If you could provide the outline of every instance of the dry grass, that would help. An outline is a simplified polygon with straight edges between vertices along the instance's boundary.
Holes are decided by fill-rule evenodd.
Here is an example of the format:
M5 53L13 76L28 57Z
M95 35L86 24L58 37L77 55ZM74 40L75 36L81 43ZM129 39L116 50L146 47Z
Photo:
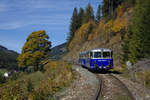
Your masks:
M73 69L72 71L72 66L66 62L62 61L50 61L45 67L45 72L36 72L29 74L21 73L21 74L17 80L11 81L10 81L6 83L1 86L0 87L0 100L37 100L50 100L56 92L60 91L61 90L70 84L75 77L75 73ZM28 86L31 85L33 86ZM28 89L29 88L31 89Z

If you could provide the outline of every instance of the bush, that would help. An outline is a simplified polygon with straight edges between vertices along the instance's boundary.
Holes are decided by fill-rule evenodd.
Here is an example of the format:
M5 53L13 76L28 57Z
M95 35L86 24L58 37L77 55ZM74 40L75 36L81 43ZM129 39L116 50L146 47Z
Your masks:
M0 84L3 83L7 82L6 81L6 80L2 73L0 73Z
M27 90L28 92L32 92L34 88L33 84L30 78L27 83Z
M61 90L65 87L68 86L74 77L74 73L72 69L71 65L65 62L59 61L50 61L45 67L45 72L43 73L39 71L29 74L24 73L14 74L17 76L17 80L13 80L9 81L6 83L1 85L0 90L0 100L50 100L55 98L53 97L55 93Z

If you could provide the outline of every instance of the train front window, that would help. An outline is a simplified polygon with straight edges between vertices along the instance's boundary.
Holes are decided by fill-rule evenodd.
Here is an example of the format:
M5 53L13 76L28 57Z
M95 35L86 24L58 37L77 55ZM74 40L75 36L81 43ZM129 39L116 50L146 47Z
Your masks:
M101 58L101 52L94 52L94 58Z
M111 53L109 52L103 52L103 58L110 58L111 57Z

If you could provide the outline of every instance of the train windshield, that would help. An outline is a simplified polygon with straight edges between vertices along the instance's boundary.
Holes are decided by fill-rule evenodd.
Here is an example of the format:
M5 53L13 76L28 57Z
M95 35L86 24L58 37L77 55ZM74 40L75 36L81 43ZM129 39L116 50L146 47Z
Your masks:
M103 52L103 58L111 58L111 52Z
M101 52L94 52L94 58L101 58Z

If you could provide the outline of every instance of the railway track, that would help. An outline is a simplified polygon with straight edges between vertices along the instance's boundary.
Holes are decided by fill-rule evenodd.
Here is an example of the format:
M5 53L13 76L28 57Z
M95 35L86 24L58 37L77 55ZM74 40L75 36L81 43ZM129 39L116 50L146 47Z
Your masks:
M96 93L94 97L93 96L93 100L99 100L97 99L101 98L102 94L102 88L103 84L102 79L99 75L96 75L96 77L99 81L99 85Z
M122 85L122 89L123 88L128 92L128 96L132 99L130 100L136 100L129 89L128 88L121 80L112 74L109 75L114 78L119 82L120 82L120 84Z
M108 75L108 73L104 74L100 74L96 73L95 75L96 77L99 81L99 83L96 94L93 96L92 100L103 100L104 98L105 92L104 92L107 85L105 82L106 78L108 80L114 81L112 82L113 84L114 85L119 88L120 88L120 89L123 93L124 91L126 95L124 96L128 96L128 99L124 99L127 100L136 100L129 89L128 88L121 80L114 75L109 73ZM109 90L112 94L114 92L110 90ZM75 65L82 66L80 65L75 63ZM106 99L109 100L115 100L113 99ZM123 99L118 99L121 100L125 100Z
M108 81L108 79L112 79L110 80L116 82L113 84L117 86L116 87L118 86L119 89L116 88L116 90L124 92L124 94L127 94L125 96L129 98L126 100L136 100L132 94L123 82L118 79L117 77L112 74L106 74L100 75L102 74L96 74L96 76L99 81L99 86L97 90L97 94L96 92L95 97L93 97L93 100L103 100L105 96L104 97L105 93L102 92L104 92L107 85L106 83L104 87L104 81L106 77ZM111 88L110 90L113 94L114 91L111 91ZM111 99L107 99L109 100L113 100L112 97ZM105 77L103 77L104 75ZM119 90L120 89L122 90Z

